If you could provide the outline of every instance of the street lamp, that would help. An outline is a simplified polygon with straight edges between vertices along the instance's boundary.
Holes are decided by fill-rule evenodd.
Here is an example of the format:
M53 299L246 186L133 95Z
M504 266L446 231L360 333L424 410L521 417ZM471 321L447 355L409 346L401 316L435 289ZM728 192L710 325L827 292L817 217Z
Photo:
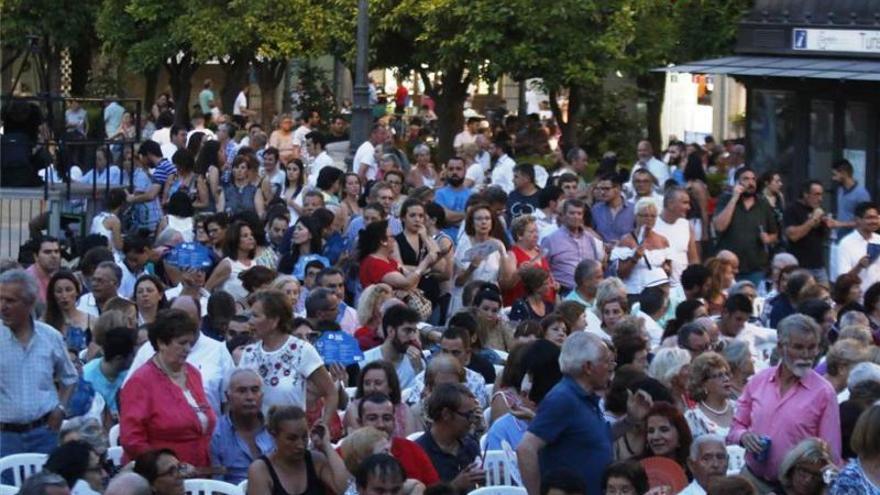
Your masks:
M357 52L356 57L355 79L353 89L352 125L350 135L350 152L352 156L360 145L367 139L372 118L372 112L369 101L369 88L367 80L367 70L369 23L368 10L368 0L358 0L357 38L356 43Z

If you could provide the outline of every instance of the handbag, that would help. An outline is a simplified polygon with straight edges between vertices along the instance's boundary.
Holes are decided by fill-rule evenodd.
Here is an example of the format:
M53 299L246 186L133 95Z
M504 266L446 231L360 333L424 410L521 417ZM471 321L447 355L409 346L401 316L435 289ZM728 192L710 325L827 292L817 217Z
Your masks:
M397 291L397 297L407 304L407 306L417 312L423 321L427 321L433 313L433 305L430 300L426 297L421 289L416 288L408 290L401 290Z

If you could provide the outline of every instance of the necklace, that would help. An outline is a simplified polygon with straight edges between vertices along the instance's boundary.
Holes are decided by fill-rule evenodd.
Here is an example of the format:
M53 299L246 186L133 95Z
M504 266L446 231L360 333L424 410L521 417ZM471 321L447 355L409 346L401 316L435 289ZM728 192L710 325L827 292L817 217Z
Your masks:
M176 382L180 380L184 375L183 369L175 373L168 368L162 360L160 356L157 353L154 358L156 363L162 372L168 376L171 380Z
M714 409L708 405L705 401L701 401L700 403L705 409L714 414L720 416L724 415L729 411L730 405L729 401L725 401L725 405L722 410L718 410Z

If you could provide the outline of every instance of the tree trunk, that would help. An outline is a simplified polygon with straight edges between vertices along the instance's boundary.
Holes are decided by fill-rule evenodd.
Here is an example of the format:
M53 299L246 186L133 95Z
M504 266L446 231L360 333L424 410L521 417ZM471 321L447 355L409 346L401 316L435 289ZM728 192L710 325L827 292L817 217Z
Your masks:
M159 75L160 75L160 67L157 67L145 70L143 74L145 81L145 88L144 105L141 112L145 115L152 111L152 107L156 99Z
M268 125L278 110L276 101L275 92L276 89L283 79L286 71L287 64L287 60L258 60L253 62L256 69L261 98L261 120L264 125Z
M87 42L82 44L76 49L71 49L70 52L72 66L71 81L71 95L84 96L106 96L104 95L86 95L86 86L88 82L92 66L93 46Z
M221 110L229 115L233 114L235 99L247 81L248 61L248 57L238 54L230 57L229 61L225 63L221 62L225 78L224 85L220 93L220 98Z
M190 121L190 95L192 87L192 77L199 64L192 62L191 55L187 54L179 61L173 59L165 65L169 73L169 81L172 88L175 104L175 120L177 124L184 125Z
M469 78L465 78L463 68L459 67L443 72L441 79L441 87L433 87L430 94L436 103L435 109L438 119L438 159L443 164L454 155L453 143L455 135L463 129L464 122L463 109L467 94Z
M663 138L661 134L661 116L663 103L665 84L665 73L649 73L637 77L636 80L639 91L646 104L646 124L648 136L647 137L656 153L663 149Z
M554 88L549 90L548 94L551 111L556 121L560 128L561 133L560 146L566 152L570 149L579 145L578 121L580 101L580 88L572 85L569 89L569 103L567 115L564 115L562 109L558 103L558 90Z

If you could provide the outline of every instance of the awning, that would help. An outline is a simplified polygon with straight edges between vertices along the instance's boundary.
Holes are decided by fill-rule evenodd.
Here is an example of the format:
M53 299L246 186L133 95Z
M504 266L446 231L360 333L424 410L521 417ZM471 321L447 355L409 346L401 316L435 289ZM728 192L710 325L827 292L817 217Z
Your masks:
M731 56L721 58L704 60L654 69L657 72L671 72L709 74L726 74L744 76L782 77L867 81L880 81L880 62L863 60L792 57L748 56Z

